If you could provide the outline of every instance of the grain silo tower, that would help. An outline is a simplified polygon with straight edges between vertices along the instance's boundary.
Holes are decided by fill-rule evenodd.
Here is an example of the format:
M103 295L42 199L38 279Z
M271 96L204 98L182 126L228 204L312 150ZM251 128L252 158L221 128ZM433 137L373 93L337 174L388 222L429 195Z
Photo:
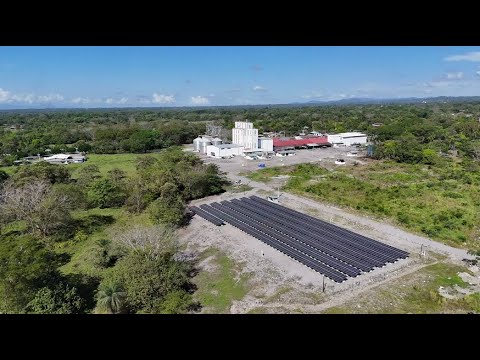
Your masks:
M202 139L201 137L198 137L193 140L193 151L195 152L199 152L200 150L200 143Z
M211 139L210 137L206 137L204 136L199 143L199 152L202 154L206 154L207 152L207 146L212 145Z

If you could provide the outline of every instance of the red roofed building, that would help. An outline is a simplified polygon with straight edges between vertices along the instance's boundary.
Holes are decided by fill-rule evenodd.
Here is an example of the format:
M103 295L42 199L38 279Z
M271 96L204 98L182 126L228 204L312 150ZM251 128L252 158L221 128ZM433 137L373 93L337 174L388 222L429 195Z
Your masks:
M306 146L309 144L315 144L321 146L323 145L328 146L332 145L328 142L328 138L325 136L323 137L315 137L299 139L288 139L286 140L278 138L273 138L273 145L274 149L286 147L297 147Z

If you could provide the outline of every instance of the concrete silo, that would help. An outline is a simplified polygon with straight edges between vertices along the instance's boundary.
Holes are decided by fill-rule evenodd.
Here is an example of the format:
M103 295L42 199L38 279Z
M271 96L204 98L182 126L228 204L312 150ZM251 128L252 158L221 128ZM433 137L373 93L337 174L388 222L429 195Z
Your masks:
M212 145L211 138L203 137L200 142L199 145L199 152L202 154L206 154L207 152L207 146Z
M200 150L200 143L202 139L201 137L198 137L193 140L193 151L195 152L199 152Z
M216 137L211 140L213 146L214 145L221 145L223 142L220 138Z

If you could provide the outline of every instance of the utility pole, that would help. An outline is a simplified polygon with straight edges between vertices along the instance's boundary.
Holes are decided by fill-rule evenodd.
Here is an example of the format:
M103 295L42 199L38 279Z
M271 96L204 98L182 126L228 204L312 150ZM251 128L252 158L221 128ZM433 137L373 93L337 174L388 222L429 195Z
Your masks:
M424 245L422 243L421 248L421 257L426 257L426 250L424 249ZM426 245L425 247L426 249Z
M326 287L325 280L325 276L323 276L323 277L322 292L325 293Z

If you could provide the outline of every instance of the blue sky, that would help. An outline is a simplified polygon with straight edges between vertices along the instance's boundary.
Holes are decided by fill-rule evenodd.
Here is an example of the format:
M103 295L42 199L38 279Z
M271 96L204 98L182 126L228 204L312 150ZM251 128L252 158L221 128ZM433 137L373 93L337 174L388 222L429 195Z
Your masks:
M325 47L272 47L268 46L248 47L103 47L0 47L0 108L86 107L177 106L274 104L297 102L336 100L354 97L387 98L445 96L480 96L480 47Z

